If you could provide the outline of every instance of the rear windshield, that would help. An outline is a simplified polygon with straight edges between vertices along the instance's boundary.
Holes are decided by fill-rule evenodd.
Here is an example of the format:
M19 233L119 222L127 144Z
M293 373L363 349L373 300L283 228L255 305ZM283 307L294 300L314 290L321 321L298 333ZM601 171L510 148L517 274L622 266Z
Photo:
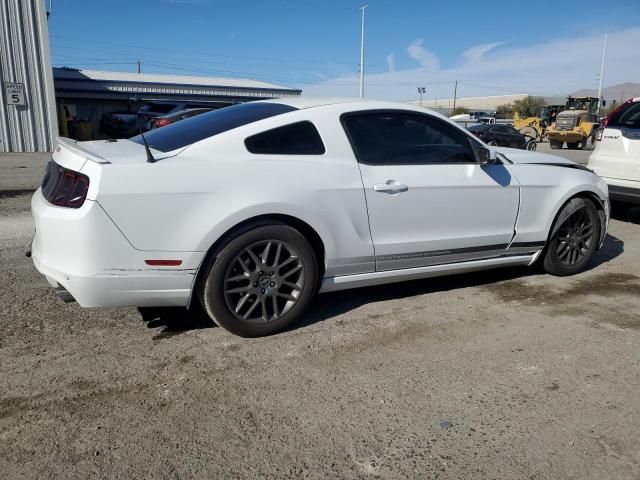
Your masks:
M484 131L491 127L487 124L475 124L468 127L468 130L472 132L483 131Z
M640 129L640 102L634 102L622 107L619 111L614 114L607 124L610 127L624 127L634 129Z
M283 104L263 102L253 102L227 107L201 114L161 128L152 130L145 133L145 138L150 147L163 152L167 152L175 150L227 131L267 118L297 110L297 108ZM142 136L138 135L129 139L139 144L143 144Z
M150 112L163 113L167 113L174 109L177 106L174 104L146 104L139 110L142 112Z

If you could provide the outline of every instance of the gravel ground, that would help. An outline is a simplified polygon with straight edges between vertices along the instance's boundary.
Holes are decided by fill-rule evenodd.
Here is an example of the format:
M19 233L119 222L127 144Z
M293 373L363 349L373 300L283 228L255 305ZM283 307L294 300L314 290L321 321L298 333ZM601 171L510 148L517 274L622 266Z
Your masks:
M27 195L14 189L0 194L0 392L0 470L2 478L147 478L151 479L208 478L354 478L640 479L640 314L640 208L612 220L608 239L588 271L571 278L555 278L520 268L434 279L321 295L303 322L286 333L251 341L232 336L200 316L179 310L87 309L60 302L24 254L32 234Z

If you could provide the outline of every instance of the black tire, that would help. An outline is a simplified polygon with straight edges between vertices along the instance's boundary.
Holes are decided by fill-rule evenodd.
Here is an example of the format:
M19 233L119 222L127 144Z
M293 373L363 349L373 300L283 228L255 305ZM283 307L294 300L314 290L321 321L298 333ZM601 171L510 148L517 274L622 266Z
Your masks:
M596 141L596 131L594 130L590 136L586 139L583 142L582 149L585 150L593 150L595 149Z
M553 149L562 149L564 142L559 141L555 140L551 140L549 141L550 145L550 148Z
M576 197L567 202L560 211L555 219L547 245L543 254L543 268L547 273L558 276L566 276L575 274L583 270L591 259L599 244L601 231L600 216L592 200Z
M577 149L579 144L579 142L567 142L567 148L572 149Z
M310 304L317 290L318 276L318 269L316 257L312 247L305 237L295 229L286 225L269 225L255 228L235 238L225 245L210 266L203 278L201 289L201 297L204 309L214 322L230 332L243 337L257 337L269 335L280 331L299 318ZM297 268L302 280L298 290L285 292L289 271ZM267 252L265 263L251 263L249 251L253 252L257 259L263 262L263 256L269 242L275 245L283 245L277 250L278 258L273 251ZM287 252L296 264L292 267L277 267L281 250ZM238 314L238 306L242 303L245 312L253 306L252 316L257 309L263 312L261 318L243 319L243 309ZM270 285L258 283L269 275L276 281ZM226 285L234 286L239 284L240 288L229 288L225 290ZM280 301L281 314L276 310ZM231 295L241 295L237 301ZM232 280L245 275L246 279ZM231 308L232 302L236 304L236 309ZM281 270L289 268L280 276ZM246 254L247 262L241 259ZM241 292L232 292L240 289L246 289ZM289 296L283 299L280 294ZM245 264L241 268L240 260ZM262 249L263 254L257 254Z
M536 151L537 149L537 142L534 140L536 139L528 139L525 145L525 149L528 151Z
M492 146L499 146L498 142L496 140L492 140L488 142L487 141L487 145Z

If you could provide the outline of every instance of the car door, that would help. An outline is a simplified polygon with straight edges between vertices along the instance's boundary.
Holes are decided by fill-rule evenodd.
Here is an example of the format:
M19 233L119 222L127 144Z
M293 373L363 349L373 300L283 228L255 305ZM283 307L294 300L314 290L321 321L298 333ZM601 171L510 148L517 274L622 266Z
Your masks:
M503 254L513 235L518 208L519 190L518 182L503 164L480 165L475 160L471 146L472 138L460 129L437 117L401 110L350 113L342 116L342 121L359 162L367 203L371 233L375 251L377 270L390 270L486 258Z
M505 147L511 147L510 137L506 134L505 129L502 125L495 125L491 127L491 133L498 145Z
M521 133L511 126L507 125L508 126L504 126L511 140L511 146L514 148L524 149L526 144L526 138Z

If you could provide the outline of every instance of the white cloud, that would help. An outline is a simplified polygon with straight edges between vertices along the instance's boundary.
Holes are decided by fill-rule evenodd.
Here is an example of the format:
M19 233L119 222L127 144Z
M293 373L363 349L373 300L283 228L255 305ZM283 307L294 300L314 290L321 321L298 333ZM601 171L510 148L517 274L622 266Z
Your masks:
M392 73L396 71L395 64L395 56L393 52L390 53L390 54L386 56L386 60L389 72Z
M420 63L421 67L374 74L367 73L365 88L368 97L406 101L416 99L416 86L425 85L428 90L427 98L451 98L453 94L453 81L459 80L458 95L462 97L522 93L538 95L563 95L579 89L596 87L599 73L603 39L600 34L580 37L559 37L544 43L527 46L504 46L485 56L491 49L473 47L451 61L452 67L440 68L437 57L423 47L422 40L413 41L406 52ZM640 43L640 26L609 34L604 80L604 86L640 80L640 64L637 47ZM358 92L358 75L344 75L315 84L302 86L304 95L355 96Z
M424 39L415 39L407 48L407 53L424 68L430 70L438 70L440 65L438 57L434 54L423 47Z
M462 53L462 57L469 61L477 61L482 60L485 54L494 49L504 44L506 42L499 42L495 43L491 43L483 44L476 45L468 49Z

